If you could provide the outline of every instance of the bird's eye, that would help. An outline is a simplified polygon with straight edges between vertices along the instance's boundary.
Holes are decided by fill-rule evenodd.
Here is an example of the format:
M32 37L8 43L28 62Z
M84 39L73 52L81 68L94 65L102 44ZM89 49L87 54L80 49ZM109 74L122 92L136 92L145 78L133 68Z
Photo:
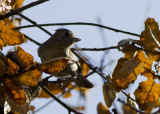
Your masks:
M67 32L65 33L65 37L67 37L71 34L68 32Z

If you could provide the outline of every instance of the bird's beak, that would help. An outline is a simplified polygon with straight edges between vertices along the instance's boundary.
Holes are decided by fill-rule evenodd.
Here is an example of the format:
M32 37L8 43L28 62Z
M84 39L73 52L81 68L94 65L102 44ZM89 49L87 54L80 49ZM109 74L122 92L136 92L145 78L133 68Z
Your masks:
M82 39L77 38L73 38L73 41L76 42L80 41Z

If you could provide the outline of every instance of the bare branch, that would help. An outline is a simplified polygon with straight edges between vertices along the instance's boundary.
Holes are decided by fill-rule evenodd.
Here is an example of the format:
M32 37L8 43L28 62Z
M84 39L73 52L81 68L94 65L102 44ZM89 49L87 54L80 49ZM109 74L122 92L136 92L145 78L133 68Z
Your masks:
M40 29L46 33L51 36L52 34L48 31L42 27L40 26L34 21L30 19L22 14L18 14L18 15L31 23L36 26Z
M118 101L124 104L125 105L129 106L131 108L137 112L139 112L141 114L148 114L146 113L141 111L135 108L129 104L126 103L119 98L118 97Z
M9 17L10 16L17 14L27 9L40 4L44 2L48 1L50 0L39 0L34 2L33 2L25 6L21 7L18 9L12 10L9 12L3 15L0 15L0 20L2 20Z
M72 112L76 114L81 114L83 113L78 112L67 105L59 99L52 94L47 88L42 85L41 80L38 84L43 90L55 100L59 103L70 112Z
M110 30L116 32L120 32L126 34L135 36L140 37L140 35L135 33L133 33L121 30L106 26L94 23L80 22L74 22L70 23L57 23L43 24L39 24L39 26L57 26L72 25L86 25L99 27ZM15 29L27 28L32 27L37 27L34 25L25 25L27 26L23 26L14 28Z

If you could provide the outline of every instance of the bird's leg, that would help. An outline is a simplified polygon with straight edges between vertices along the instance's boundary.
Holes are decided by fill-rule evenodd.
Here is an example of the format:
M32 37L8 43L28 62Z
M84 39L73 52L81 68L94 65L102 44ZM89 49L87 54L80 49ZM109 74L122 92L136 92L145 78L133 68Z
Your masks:
M58 78L57 81L57 85L61 88L62 88L64 84L63 83L64 78Z

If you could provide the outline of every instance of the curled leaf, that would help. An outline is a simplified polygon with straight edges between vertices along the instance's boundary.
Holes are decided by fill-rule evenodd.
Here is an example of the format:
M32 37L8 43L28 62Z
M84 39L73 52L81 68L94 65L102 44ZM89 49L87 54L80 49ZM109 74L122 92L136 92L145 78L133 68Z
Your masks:
M110 85L110 83L106 81L103 85L102 90L103 88L103 94L105 102L108 108L110 108L110 107L114 101L116 97L116 91L112 85L111 83Z
M65 67L69 60L68 58L60 57L55 59L54 59L44 62L40 64L36 63L38 64L36 65L39 70L49 74L56 73L60 71Z
M30 66L34 65L33 56L30 54L26 52L20 47L18 45L17 50L17 54L18 60L20 63L22 65L26 67L30 67Z

